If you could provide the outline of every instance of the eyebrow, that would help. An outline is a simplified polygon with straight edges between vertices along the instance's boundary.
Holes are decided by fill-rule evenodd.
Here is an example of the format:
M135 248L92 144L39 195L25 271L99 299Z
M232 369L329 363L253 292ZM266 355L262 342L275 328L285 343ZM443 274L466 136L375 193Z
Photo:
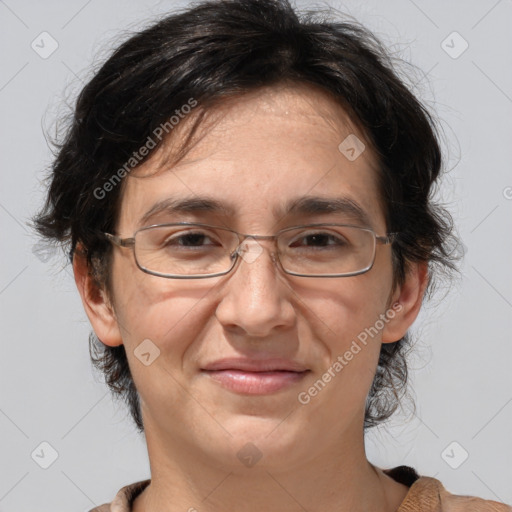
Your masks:
M304 196L286 203L284 211L278 212L284 215L304 215L327 214L343 214L351 216L357 221L369 227L371 226L370 217L366 212L357 202L350 198L346 197L332 197Z
M146 225L152 218L159 214L164 213L172 214L175 213L214 213L226 216L233 216L235 212L233 208L218 201L212 198L206 197L196 197L174 198L171 197L158 202L155 204L140 218L139 223L140 226Z
M304 215L333 214L343 214L348 215L368 227L371 227L370 217L362 207L353 199L346 197L335 197L303 196L289 201L282 207L274 208L273 213L275 217L280 219L289 215L299 216ZM139 226L145 226L153 217L163 213L171 214L178 213L211 213L227 217L234 216L236 211L234 207L207 196L201 197L194 196L181 198L167 198L154 204L139 220Z

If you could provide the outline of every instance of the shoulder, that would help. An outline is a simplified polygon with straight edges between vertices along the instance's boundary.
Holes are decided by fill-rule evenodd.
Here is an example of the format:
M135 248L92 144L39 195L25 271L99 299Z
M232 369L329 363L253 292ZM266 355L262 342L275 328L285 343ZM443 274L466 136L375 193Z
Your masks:
M415 512L419 510L425 512L512 512L512 506L499 502L466 495L455 495L446 490L442 483L438 480L434 478L425 476L419 476L414 469L406 466L402 466L388 470L384 470L385 473L409 487L409 491L397 512Z
M411 487L409 492L398 512L408 512L414 510L439 510L443 512L512 512L512 507L503 503L467 495L455 495L446 490L441 482L434 478L422 476Z
M125 486L120 489L111 503L105 503L90 510L89 512L131 512L131 506L136 496L137 496L150 484L150 479L137 482Z

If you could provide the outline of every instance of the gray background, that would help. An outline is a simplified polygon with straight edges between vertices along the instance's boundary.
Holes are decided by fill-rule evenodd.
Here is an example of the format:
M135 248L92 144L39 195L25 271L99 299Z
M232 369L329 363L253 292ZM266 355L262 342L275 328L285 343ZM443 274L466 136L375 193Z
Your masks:
M0 231L2 235L0 274L1 342L0 377L0 511L83 511L111 499L121 486L150 476L144 440L136 434L123 405L113 402L99 376L93 373L89 360L87 340L89 325L64 257L34 250L35 239L25 223L42 202L44 170L52 158L42 130L52 129L66 99L70 100L90 75L92 64L100 62L127 29L132 30L183 2L73 0L68 2L0 1L1 73L0 77L1 131ZM441 116L450 173L439 197L449 205L467 249L461 280L446 298L441 295L422 313L414 331L420 336L412 363L412 383L418 407L415 415L406 409L386 426L367 435L368 459L384 468L408 463L422 474L439 478L448 490L512 503L512 388L510 376L512 317L512 145L510 140L512 120L512 4L511 0L453 1L398 0L383 2L373 1L330 2L367 25L398 55L418 66L421 71L405 68L416 91ZM39 35L46 30L58 44L57 50L45 59L30 46L34 39L40 53L51 49L51 39ZM38 465L50 462L51 450L39 444L46 441L59 455L47 470Z

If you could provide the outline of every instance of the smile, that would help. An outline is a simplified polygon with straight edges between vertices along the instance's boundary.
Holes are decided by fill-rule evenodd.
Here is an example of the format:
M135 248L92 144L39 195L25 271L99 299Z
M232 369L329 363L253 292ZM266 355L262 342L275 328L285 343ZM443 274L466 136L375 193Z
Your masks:
M269 394L289 387L301 381L309 370L299 372L297 371L246 371L230 369L224 370L203 370L204 373L217 382L224 388L237 393L253 395Z

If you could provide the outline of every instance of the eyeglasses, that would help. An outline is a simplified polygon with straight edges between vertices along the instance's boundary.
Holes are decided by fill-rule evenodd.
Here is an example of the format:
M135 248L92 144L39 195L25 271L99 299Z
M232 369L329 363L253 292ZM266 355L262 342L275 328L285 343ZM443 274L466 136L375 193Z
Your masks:
M362 274L370 270L374 264L377 244L390 244L396 234L392 233L382 236L376 235L373 230L352 225L338 224L311 224L286 228L273 235L267 236L242 234L228 228L204 224L183 222L179 223L153 225L138 229L131 238L124 238L108 233L103 233L111 242L121 247L133 248L136 264L141 270L149 274L166 278L191 279L213 277L227 274L234 268L239 256L249 262L254 261L263 250L256 242L252 250L246 240L270 239L274 241L277 247L275 254L283 272L292 275L306 277L344 277Z

